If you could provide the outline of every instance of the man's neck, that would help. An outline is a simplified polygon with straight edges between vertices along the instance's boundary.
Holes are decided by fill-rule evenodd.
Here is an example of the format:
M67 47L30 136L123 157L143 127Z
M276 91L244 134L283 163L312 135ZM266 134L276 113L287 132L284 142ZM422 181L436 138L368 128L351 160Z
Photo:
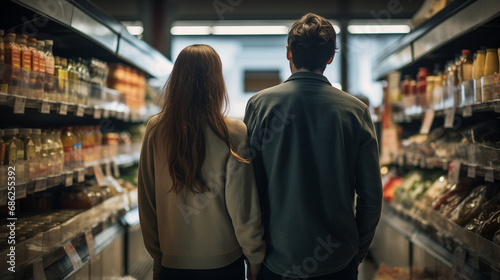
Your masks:
M292 74L294 74L298 72L306 72L315 73L321 75L323 75L323 71L322 71L318 69L314 71L311 71L307 69L303 68L297 69L294 68L290 71L292 71Z

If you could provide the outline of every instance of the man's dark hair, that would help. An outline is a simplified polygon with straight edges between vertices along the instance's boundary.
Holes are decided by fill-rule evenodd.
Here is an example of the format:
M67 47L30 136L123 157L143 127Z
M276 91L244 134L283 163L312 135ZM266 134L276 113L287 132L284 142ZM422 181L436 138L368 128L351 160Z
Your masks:
M288 33L288 45L291 50L293 62L297 69L304 68L310 71L320 70L324 71L328 61L337 49L336 42L336 33L331 23L326 19L318 15L312 13L308 13L294 23L292 25Z

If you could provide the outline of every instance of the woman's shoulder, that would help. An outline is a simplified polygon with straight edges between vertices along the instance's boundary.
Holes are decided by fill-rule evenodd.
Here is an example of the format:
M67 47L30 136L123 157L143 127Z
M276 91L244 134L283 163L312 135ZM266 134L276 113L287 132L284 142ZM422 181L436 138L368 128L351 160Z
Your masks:
M247 136L247 128L244 122L240 120L228 118L225 118L226 124L228 128L228 131L230 135L232 141L234 141L241 142L246 140Z

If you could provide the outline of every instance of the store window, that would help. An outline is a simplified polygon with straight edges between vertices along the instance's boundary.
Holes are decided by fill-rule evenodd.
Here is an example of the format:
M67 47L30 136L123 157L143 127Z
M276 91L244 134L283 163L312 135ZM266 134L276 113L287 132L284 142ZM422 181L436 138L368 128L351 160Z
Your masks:
M277 85L281 83L280 72L279 70L245 70L244 75L244 92L252 94L266 88L271 87Z

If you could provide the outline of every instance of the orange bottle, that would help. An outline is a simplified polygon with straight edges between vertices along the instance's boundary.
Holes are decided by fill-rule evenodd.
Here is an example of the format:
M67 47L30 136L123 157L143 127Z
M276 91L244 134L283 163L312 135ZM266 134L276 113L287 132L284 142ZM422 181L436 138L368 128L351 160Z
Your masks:
M69 168L70 169L76 168L75 149L78 142L76 137L73 132L73 128L70 126L66 127L64 127L61 134L61 139L63 146L65 158L64 157L65 166Z
M20 46L21 66L21 79L19 95L28 96L30 82L31 60L31 53L27 45L27 41L28 37L25 35L19 35L16 39L16 43Z
M36 46L37 40L34 38L29 38L28 41L27 45L30 53L31 59L31 64L30 83L29 81L30 85L29 97L32 98L40 99L39 82L39 78L38 78L40 71L39 65L40 57L38 50Z
M5 37L4 52L4 57L7 68L1 83L0 87L2 92L7 92L10 94L17 94L19 89L20 76L21 58L21 50L18 44L15 42L16 38L16 34L10 33Z

